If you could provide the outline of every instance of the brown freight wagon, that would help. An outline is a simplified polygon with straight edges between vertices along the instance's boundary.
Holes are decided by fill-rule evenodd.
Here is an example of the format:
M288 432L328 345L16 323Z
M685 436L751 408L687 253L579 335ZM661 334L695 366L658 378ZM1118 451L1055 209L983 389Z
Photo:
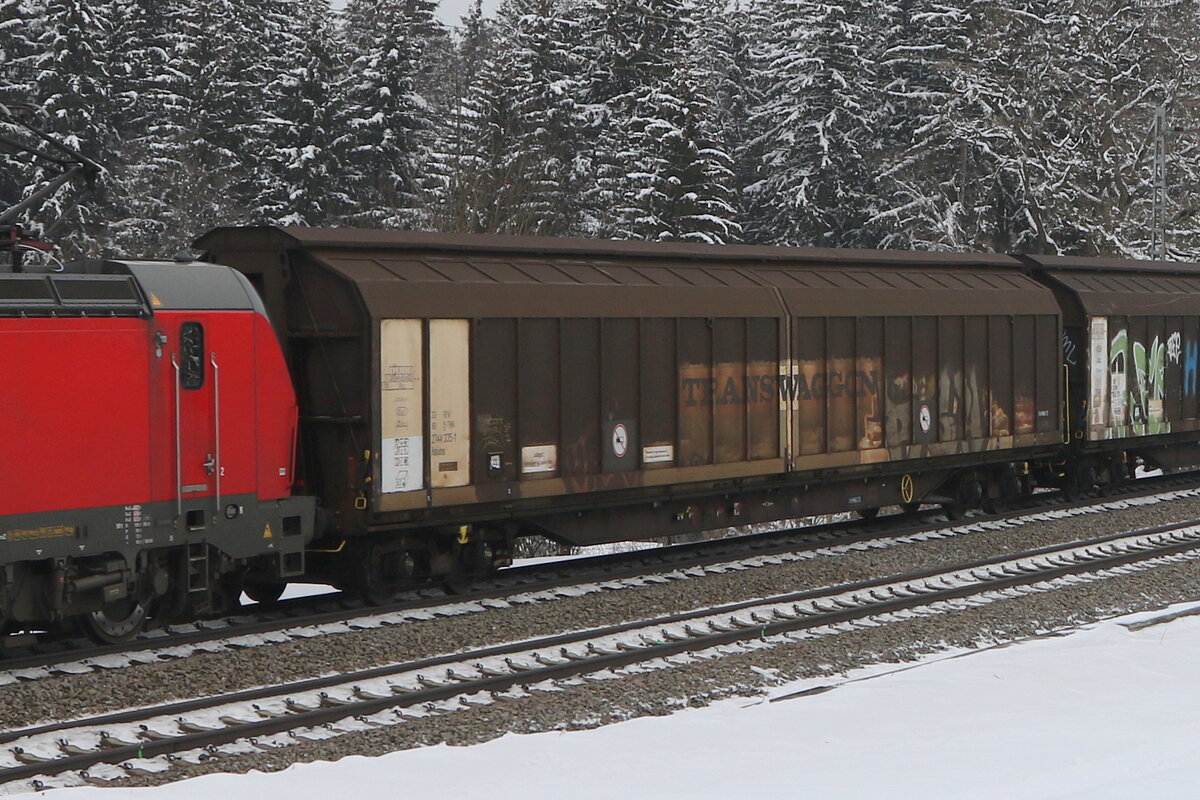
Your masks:
M208 259L241 269L260 290L288 354L302 407L298 489L319 496L318 551L310 566L369 594L415 575L470 573L504 557L512 537L537 532L578 544L663 536L812 514L926 502L968 505L1021 490L1028 461L1053 458L1063 445L1061 347L1062 319L1054 294L1005 256L709 246L347 230L267 227L215 230L198 241Z
M1129 261L1099 258L1023 256L1038 280L1055 289L1064 313L1064 365L1068 372L1066 399L1072 445L1062 482L1065 489L1077 491L1121 479L1135 460L1168 470L1200 464L1197 432L1200 428L1200 265L1174 262Z

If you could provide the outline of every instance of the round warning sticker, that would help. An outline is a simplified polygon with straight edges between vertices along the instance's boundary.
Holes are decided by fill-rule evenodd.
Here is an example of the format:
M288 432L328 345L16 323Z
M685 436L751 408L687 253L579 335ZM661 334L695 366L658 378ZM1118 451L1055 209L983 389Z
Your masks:
M627 453L629 444L628 433L625 425L619 423L613 427L611 444L613 454L619 458L624 457Z
M919 412L919 422L922 433L929 433L932 425L932 417L930 409L928 405L921 405Z

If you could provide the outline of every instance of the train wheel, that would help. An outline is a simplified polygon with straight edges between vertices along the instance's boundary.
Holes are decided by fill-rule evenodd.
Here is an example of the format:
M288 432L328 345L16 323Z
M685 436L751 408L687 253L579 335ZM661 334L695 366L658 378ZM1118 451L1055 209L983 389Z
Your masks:
M1025 485L1028 479L1028 475L1022 475L1014 469L1000 474L997 481L998 498L992 501L996 506L997 510L1005 510L1012 507L1027 493Z
M78 623L82 632L94 641L103 644L112 644L124 642L133 638L143 629L148 618L148 611L144 604L134 599L127 599L107 603L102 609L78 616Z
M941 507L943 512L946 516L948 521L959 521L965 518L966 512L962 504L955 502L943 503Z
M252 600L259 603L273 603L278 601L286 589L286 583L258 581L252 579L248 579L243 582L242 591Z
M1064 483L1061 490L1064 498L1069 501L1076 501L1097 494L1096 489L1098 478L1095 467L1075 463L1068 465L1065 476Z
M464 594L470 591L474 583L474 579L470 576L459 574L454 574L446 577L442 582L442 588L448 595L457 595Z
M1069 502L1075 501L1081 498L1084 492L1080 468L1075 463L1069 463L1065 468L1062 478L1060 490L1063 498Z
M1111 459L1107 470L1107 482L1110 487L1118 487L1128 482L1131 478L1129 467L1122 457L1118 456Z
M1020 478L1021 491L1020 496L1021 499L1027 499L1032 498L1036 487L1033 476L1024 473Z
M459 547L456 554L454 571L443 580L443 589L450 594L462 594L469 591L476 580L490 574L495 566L495 550L489 542L477 541Z
M367 556L361 560L354 586L355 593L368 605L385 605L395 601L401 589L412 583L419 565L416 554L410 551L372 547L367 552Z
M399 589L396 583L383 574L379 569L368 566L363 569L363 574L355 587L356 593L365 604L373 606L387 605L395 600L399 593Z

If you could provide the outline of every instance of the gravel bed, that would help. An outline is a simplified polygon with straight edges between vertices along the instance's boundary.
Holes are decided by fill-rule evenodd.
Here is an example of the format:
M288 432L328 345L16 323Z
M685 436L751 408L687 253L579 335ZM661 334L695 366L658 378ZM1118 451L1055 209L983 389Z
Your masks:
M50 719L65 719L153 703L233 691L271 683L353 671L384 663L407 660L586 627L600 626L712 605L962 562L1087 537L1200 517L1200 499L1191 499L1032 524L1017 529L975 533L950 539L897 546L654 585L385 628L345 633L227 652L193 654L185 659L0 686L0 727L21 727Z
M762 695L767 685L759 670L777 670L779 682L801 678L836 676L860 666L882 663L904 663L950 648L976 648L1134 611L1148 610L1200 596L1200 560L1037 595L999 601L987 606L904 621L721 659L600 682L587 682L553 692L537 692L522 700L403 722L395 726L347 734L334 739L304 743L272 752L221 757L199 764L181 764L168 774L143 776L120 781L113 785L154 785L213 772L277 771L295 762L330 761L353 755L377 755L429 744L467 745L486 741L510 732L529 733L558 730L587 729L640 716L669 714L684 707L697 707L725 697Z

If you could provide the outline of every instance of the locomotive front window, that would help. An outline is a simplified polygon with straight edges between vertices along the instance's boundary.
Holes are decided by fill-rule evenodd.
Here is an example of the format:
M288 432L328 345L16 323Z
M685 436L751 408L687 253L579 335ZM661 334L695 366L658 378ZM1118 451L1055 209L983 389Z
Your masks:
M182 388L188 390L197 390L203 387L205 374L204 365L204 334L202 325L197 322L186 322L181 325L180 332L180 380Z

